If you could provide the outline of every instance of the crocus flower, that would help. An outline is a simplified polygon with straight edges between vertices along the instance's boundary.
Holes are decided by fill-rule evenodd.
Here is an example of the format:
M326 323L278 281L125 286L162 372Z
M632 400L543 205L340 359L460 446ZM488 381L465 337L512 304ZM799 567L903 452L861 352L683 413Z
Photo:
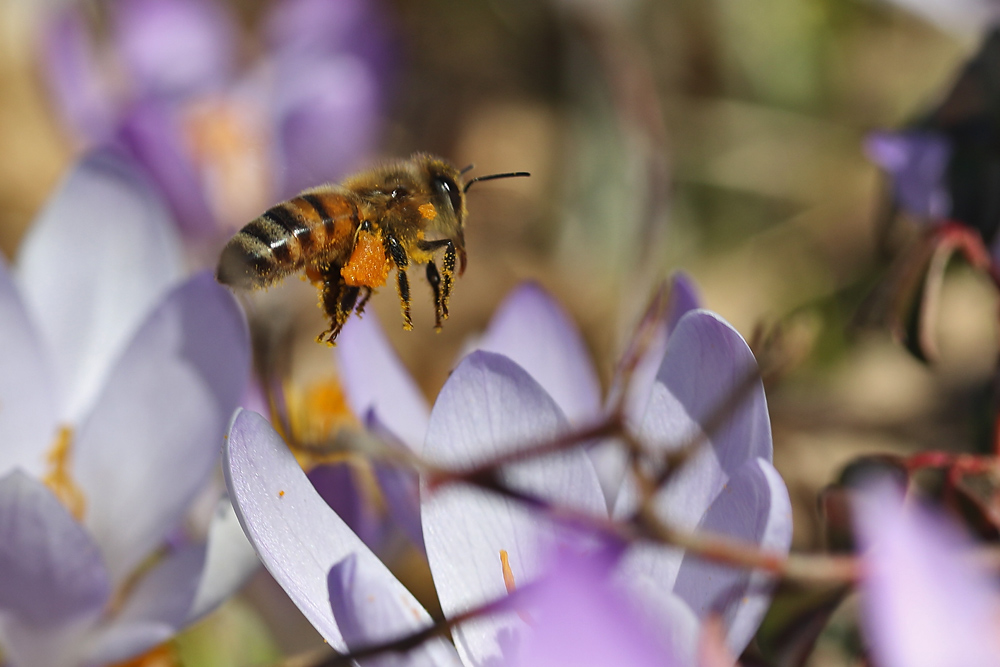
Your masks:
M854 504L855 525L865 551L862 557L866 574L861 586L862 622L876 664L882 667L943 667L950 664L984 667L1000 664L1000 591L994 574L976 565L971 557L971 542L958 528L942 516L936 515L914 503L904 503L897 489L878 485Z
M398 590L379 573L385 570L312 489L279 438L262 418L243 412L236 418L227 441L226 477L240 520L265 565L333 647L354 648L390 638L373 628L349 638L338 615L339 601L329 610L332 569L351 555L395 597ZM561 541L587 544L588 538L545 515L478 489L455 484L421 494L421 520L428 558L444 613L450 617L503 598L509 589L506 574L521 585L539 577L545 559ZM788 551L791 534L790 502L783 483L770 464L770 427L759 380L727 422L708 437L708 444L654 501L658 514L681 528L715 530L777 552ZM461 470L530 447L567 431L565 411L534 376L505 355L479 350L466 357L451 374L430 413L420 454L435 465ZM757 574L705 563L696 556L665 547L629 547L617 567L622 587L651 625L692 665L700 617L720 615L727 628L729 648L738 653L747 645L767 606L767 582ZM652 448L666 449L699 431L701 422L754 367L753 358L741 337L717 315L696 310L682 317L667 340L643 401L634 396L631 408L641 416L641 433ZM510 465L501 475L511 487L598 519L608 517L608 502L590 457L579 448ZM527 624L514 612L466 621L454 631L455 645L464 664L481 665L516 659ZM517 338L559 355L560 346L544 338L548 331L562 331L556 309L533 309L533 335ZM359 387L354 399L366 394L385 423L392 419L392 392L397 386L393 370L384 391L369 382ZM626 513L635 499L624 483L615 504L616 516ZM373 348L354 358L371 361L380 371L390 368ZM519 294L535 305L552 301L535 287ZM537 355L548 364L551 355Z
M247 329L234 299L206 273L182 281L175 234L164 205L130 165L106 153L85 158L70 174L24 240L13 275L0 263L0 528L0 640L7 663L19 667L54 667L107 664L137 655L166 640L229 595L254 566L227 501L220 505L206 542L187 541L170 549L165 542L175 534L191 502L209 479L229 416L239 401L248 373L249 357Z
M285 0L273 4L262 23L264 53L246 69L238 64L239 27L224 5L214 0L124 0L110 4L109 39L98 43L76 6L64 7L51 18L42 44L49 89L66 123L85 146L114 144L124 148L145 168L168 199L183 232L191 238L219 235L220 228L240 227L273 203L305 188L338 179L371 151L378 130L382 88L389 57L386 27L373 0Z

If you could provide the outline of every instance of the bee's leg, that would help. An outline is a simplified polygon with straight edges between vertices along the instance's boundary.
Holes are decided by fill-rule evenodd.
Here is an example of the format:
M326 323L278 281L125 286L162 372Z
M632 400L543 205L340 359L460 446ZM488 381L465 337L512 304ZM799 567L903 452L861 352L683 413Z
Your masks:
M435 305L435 330L440 331L442 327L443 314L440 285L441 279L436 265L433 260L427 262L426 273L428 282L431 286L433 293Z
M386 246L390 257L396 265L397 271L397 287L401 303L402 313L404 321L404 330L412 330L412 323L410 311L410 292L408 279L406 273L406 267L408 266L409 260L404 249L393 236L387 236L386 241Z
M360 286L361 294L355 309L356 314L360 317L363 313L364 309L373 293L372 287L367 286Z
M446 248L440 276L440 296L438 300L440 304L441 318L447 320L449 313L448 306L454 282L454 277L457 260L457 255L454 242L450 239L437 240L421 242L419 247L423 250L434 251L442 247ZM428 278L430 281L430 268L428 268ZM438 294L437 288L434 294ZM436 266L434 270L437 273Z
M347 319L354 308L359 294L359 287L347 285L343 280L339 265L332 265L323 271L324 280L321 296L321 305L330 322L330 327L317 338L318 342L325 340L332 345L335 341Z

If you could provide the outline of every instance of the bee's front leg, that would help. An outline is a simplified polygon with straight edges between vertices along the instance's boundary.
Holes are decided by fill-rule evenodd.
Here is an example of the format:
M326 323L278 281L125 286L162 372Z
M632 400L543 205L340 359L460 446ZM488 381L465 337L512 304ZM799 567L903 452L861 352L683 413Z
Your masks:
M409 331L413 329L410 311L410 290L406 270L410 260L401 244L392 236L386 236L386 246L389 256L395 264L397 269L397 286L400 299L405 330Z
M451 239L442 239L433 241L422 241L419 246L421 250L432 252L444 247L445 251L440 277L436 266L433 266L433 262L428 262L428 279L434 290L436 302L440 311L441 319L447 319L449 314L448 306L453 286L457 259L455 244ZM432 266L436 280L431 277Z

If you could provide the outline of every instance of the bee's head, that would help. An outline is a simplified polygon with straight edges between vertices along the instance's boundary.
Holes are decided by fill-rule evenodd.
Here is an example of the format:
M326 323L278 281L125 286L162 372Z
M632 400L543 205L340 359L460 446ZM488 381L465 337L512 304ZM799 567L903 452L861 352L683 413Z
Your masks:
M432 223L436 231L454 242L459 253L462 267L465 263L464 240L464 225L467 212L465 193L473 183L484 180L520 176L528 176L528 172L513 172L476 177L466 182L462 176L473 167L470 166L460 170L446 160L427 154L418 153L412 157L421 168L434 206L438 213L437 219Z

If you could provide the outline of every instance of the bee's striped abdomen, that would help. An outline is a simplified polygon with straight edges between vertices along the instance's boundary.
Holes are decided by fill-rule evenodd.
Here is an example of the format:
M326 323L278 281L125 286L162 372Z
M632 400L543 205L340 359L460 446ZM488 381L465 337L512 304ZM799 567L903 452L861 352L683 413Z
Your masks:
M351 237L358 218L357 206L343 195L327 195L308 193L276 205L248 224L228 242L222 251L217 272L218 281L236 288L247 289L265 287L338 249L337 242Z

